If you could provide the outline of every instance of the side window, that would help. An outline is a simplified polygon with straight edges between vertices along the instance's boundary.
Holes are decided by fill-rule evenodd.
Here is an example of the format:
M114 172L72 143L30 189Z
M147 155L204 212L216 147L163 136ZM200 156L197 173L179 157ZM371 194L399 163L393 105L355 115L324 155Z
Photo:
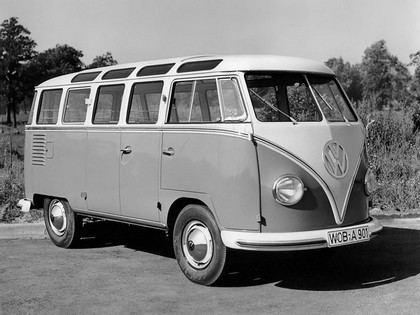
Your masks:
M55 90L47 90L43 91L41 95L37 118L37 124L56 124L58 119L58 114L60 102L62 94L62 89Z
M197 81L190 81L186 82L179 82L175 83L172 97L171 102L171 109L169 121L172 122L179 122L183 123L190 122L202 122L203 118L201 110L198 92L196 91L197 85Z
M214 81L214 89L210 89L206 91L206 98L205 98L208 105L209 115L211 123L212 122L221 122L222 120L221 108L220 107L218 93L216 84Z
M230 79L207 79L194 81L176 82L174 85L171 100L171 106L168 123L186 123L209 122L219 122L237 120L242 120L246 118L244 107L239 92L236 80Z
M90 94L90 90L91 89L88 88L84 89L71 90L69 91L67 97L63 122L68 123L81 123L85 122L86 115L87 109L86 99L89 99Z
M163 86L163 82L148 82L146 83L138 83L133 85L130 99L128 112L127 117L127 124L153 124L157 122Z
M110 86L103 86L99 87L96 98L93 119L93 124L117 124L119 120L119 116L124 89L125 85L112 85Z
M241 97L239 93L238 84L236 80L230 79L221 79L220 82L223 112L224 120L235 120L247 118L245 116L245 112Z

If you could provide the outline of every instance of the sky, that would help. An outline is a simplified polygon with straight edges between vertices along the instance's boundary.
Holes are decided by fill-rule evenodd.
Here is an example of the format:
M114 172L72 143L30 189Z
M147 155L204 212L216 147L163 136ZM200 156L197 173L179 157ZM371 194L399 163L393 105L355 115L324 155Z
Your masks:
M0 22L13 16L18 17L20 23L31 32L31 37L37 44L36 50L40 52L60 44L67 44L84 53L83 62L88 65L96 57L110 51L119 64L140 61L185 56L217 54L270 54L303 57L323 62L334 57L341 57L352 64L361 62L365 49L377 41L384 39L391 54L397 56L403 63L408 63L410 54L420 51L420 0L0 0Z

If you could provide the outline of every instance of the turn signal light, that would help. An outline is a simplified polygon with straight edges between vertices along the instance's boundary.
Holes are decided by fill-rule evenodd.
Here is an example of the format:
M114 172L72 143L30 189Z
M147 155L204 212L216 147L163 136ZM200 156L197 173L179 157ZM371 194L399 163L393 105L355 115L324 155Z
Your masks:
M377 184L376 179L372 170L370 168L366 171L365 176L364 182L365 188L365 194L368 196L372 194L376 191L377 187Z

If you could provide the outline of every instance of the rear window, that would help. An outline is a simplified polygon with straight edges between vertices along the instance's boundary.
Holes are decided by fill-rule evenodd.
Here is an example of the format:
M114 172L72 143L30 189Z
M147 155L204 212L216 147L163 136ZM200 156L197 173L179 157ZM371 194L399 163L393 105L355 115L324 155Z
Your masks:
M58 119L58 114L62 93L62 89L56 89L52 90L44 90L41 94L37 118L37 124L56 124Z

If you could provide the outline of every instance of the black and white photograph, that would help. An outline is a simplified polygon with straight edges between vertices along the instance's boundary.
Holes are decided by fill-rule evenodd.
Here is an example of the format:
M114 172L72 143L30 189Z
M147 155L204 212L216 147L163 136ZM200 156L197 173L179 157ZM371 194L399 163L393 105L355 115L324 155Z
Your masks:
M0 0L0 315L51 314L418 314L420 307L420 0L45 0Z

